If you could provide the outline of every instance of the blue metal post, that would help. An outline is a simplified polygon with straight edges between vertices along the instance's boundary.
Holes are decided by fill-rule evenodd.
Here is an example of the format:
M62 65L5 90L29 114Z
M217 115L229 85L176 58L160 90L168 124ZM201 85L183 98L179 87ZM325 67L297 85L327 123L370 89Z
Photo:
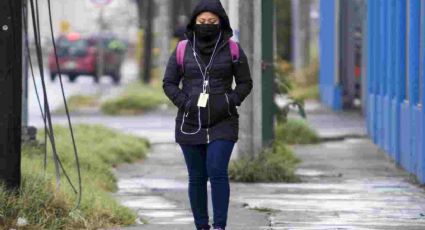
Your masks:
M388 0L385 2L386 6L386 19L385 23L386 31L385 41L386 49L385 62L384 69L385 67L384 76L385 80L383 82L384 87L383 108L384 113L383 114L383 133L384 131L383 140L383 147L387 154L391 155L391 132L392 128L391 121L392 114L391 112L392 108L391 103L391 90L392 80L391 73L392 75L391 67L392 69L391 61L393 57L392 51L393 51L392 41L393 35L392 31L394 18L392 14L393 9L392 4L393 0Z
M420 49L421 50L420 55L421 70L420 74L421 82L420 80L421 94L421 124L420 130L421 129L420 135L418 138L420 145L418 160L418 165L417 170L418 178L421 183L425 184L425 144L423 141L425 137L425 112L424 108L425 98L425 91L424 93L425 87L425 47L425 0L421 0L421 10L420 15L421 13L420 32L420 38L421 42Z
M373 139L376 144L378 143L379 135L379 128L378 124L379 116L379 100L378 102L379 94L379 90L378 86L380 73L380 40L379 42L380 36L380 9L381 1L371 0L374 4L374 33L375 33L373 45L374 47L374 63L373 80L372 85L373 83L373 89L374 101L373 112L374 116L373 125L374 134Z
M409 99L411 106L417 105L419 101L419 77L419 41L420 13L420 0L410 0L409 11L409 68Z
M335 110L342 110L342 95L341 88L335 81L336 70L338 63L337 59L339 54L336 53L337 45L337 31L338 31L336 18L337 16L337 0L320 0L320 28L321 26L320 35L320 94L322 103L330 107Z
M389 44L388 48L390 53L389 58L390 56L389 66L388 64L389 72L389 81L387 85L388 89L388 101L390 109L389 125L390 129L389 130L389 154L393 160L395 157L396 133L396 118L397 120L396 114L397 106L394 102L395 92L395 67L396 57L395 53L396 53L395 49L396 45L396 27L395 25L397 20L396 15L396 0L390 0L389 26L390 30L389 40Z
M374 104L372 78L373 80L374 63L373 65L374 49L373 42L374 32L375 32L373 27L374 21L374 16L373 12L374 8L374 2L371 0L367 0L367 35L368 43L367 56L368 54L367 63L367 99L368 97L367 104L367 128L369 136L373 137L373 121L374 115L373 110Z
M407 166L407 170L412 173L416 173L417 159L417 140L418 135L417 130L418 130L416 126L418 122L417 110L416 107L419 100L419 55L419 44L420 40L419 37L420 15L420 0L410 0L409 9L409 39L408 43L409 55L409 93L410 115L410 133L411 137L410 142L411 147L409 161Z
M384 108L383 104L384 104L385 87L384 81L385 83L386 61L386 49L387 51L386 42L386 21L387 17L386 16L387 11L386 4L387 0L379 0L379 43L378 42L379 50L378 54L379 56L378 63L378 67L379 71L377 74L377 79L376 83L377 91L377 143L383 150L384 144Z
M405 87L406 67L406 8L406 4L405 0L396 0L396 31L395 58L396 56L395 65L395 96L396 112L395 117L396 115L395 146L395 160L396 164L401 165L401 126L401 106L406 96Z

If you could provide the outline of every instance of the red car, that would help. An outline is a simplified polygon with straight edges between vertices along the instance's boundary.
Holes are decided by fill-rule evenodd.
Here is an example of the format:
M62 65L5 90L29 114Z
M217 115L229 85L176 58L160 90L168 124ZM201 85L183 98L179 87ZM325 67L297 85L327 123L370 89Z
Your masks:
M115 84L119 84L121 79L120 71L125 51L125 44L118 39L112 36L96 36L84 38L80 34L74 33L70 33L69 35L58 37L56 42L57 48L57 52L61 73L68 76L70 82L74 82L78 77L83 75L93 77L95 82L98 83L101 76L106 75L110 76ZM58 73L55 58L53 50L49 56L48 61L51 81L54 81ZM103 66L103 68L99 70L98 66Z

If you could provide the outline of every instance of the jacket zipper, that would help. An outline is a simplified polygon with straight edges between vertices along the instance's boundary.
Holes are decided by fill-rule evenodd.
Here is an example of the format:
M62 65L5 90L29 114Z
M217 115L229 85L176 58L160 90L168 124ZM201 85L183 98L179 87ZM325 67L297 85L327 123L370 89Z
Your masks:
M230 105L227 93L225 93L226 101L227 102L228 112L229 116L233 116L232 115L230 111Z
M210 124L210 98L207 103L208 105L208 122L206 131L207 143L208 144L210 143L209 128L208 128ZM227 41L226 41L217 49L216 54L217 55L222 48L229 42ZM209 95L210 89L210 84L208 84L207 89L208 89L207 92ZM190 40L191 39L187 39L189 43L190 46L193 47L193 45ZM209 70L207 73L208 79L209 77ZM215 58L216 57L213 57L213 62Z

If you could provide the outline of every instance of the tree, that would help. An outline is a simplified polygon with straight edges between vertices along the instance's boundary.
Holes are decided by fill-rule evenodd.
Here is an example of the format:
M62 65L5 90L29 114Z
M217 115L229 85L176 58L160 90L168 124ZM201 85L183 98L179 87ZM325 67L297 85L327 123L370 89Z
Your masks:
M138 11L138 21L139 29L144 31L144 39L143 43L144 51L144 55L139 66L143 67L144 72L140 71L140 79L145 83L150 83L151 76L152 60L153 33L153 29L154 5L155 4L153 0L136 0Z
M277 36L277 48L278 56L283 59L289 61L291 60L291 32L292 28L291 11L291 0L275 0L276 14L277 32L276 30Z

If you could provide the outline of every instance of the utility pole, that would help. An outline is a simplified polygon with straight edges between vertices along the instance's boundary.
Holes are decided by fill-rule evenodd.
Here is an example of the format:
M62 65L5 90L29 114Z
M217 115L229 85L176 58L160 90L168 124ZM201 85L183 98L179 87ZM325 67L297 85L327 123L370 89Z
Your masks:
M98 26L99 32L99 39L97 43L97 65L95 81L97 83L99 82L101 77L103 76L105 67L104 58L105 54L105 50L103 47L103 42L102 40L106 29L106 25L104 17L104 5L100 5L99 8Z
M262 13L261 17L262 25L262 74L261 81L262 93L261 97L262 103L262 143L264 147L268 145L274 140L274 119L276 111L274 100L274 94L276 90L274 82L274 54L275 48L274 43L276 34L275 33L275 13L274 0L261 0L262 5L261 7Z
M7 188L13 190L19 188L21 179L20 166L21 136L22 96L22 5L22 0L15 0L11 1L2 1L0 4L0 183L4 183Z
M274 87L273 80L274 76L273 63L273 37L274 7L273 0L240 0L237 5L233 2L234 6L238 6L239 12L239 24L240 34L239 39L242 47L247 55L253 81L253 88L252 92L245 100L240 109L240 138L238 144L238 151L240 155L253 156L261 152L263 148L271 143L274 137L274 116L275 112L274 103Z
M170 56L170 45L172 33L171 19L172 15L171 6L172 0L157 0L158 6L158 16L160 23L159 22L160 28L155 28L155 34L158 34L157 38L158 40L158 44L160 48L159 62L160 72L160 77L164 76L166 66Z
M22 100L22 124L24 136L27 133L29 116L28 118L28 65L29 65L27 57L28 55L27 49L22 48L22 58L23 56L22 63L22 68L23 78L22 87L23 91ZM27 17L28 14L27 1L23 1L22 10L23 17ZM22 47L26 47L26 42L28 39L28 37L25 37L25 33L22 33ZM25 26L23 22L21 26Z
M261 84L262 72L262 21L261 17L262 13L262 4L261 0L240 0L239 3L240 43L246 54L247 55L253 81L253 89L250 95L245 100L240 109L240 139L238 145L238 152L243 155L252 156L260 152L263 146L262 129L262 88Z
M292 62L296 71L301 70L309 64L310 52L309 48L310 46L309 31L310 33L310 0L292 0L292 54Z
M145 84L149 84L151 79L152 59L153 37L153 23L154 11L154 0L145 0L146 1L145 3L146 9L144 12L145 16L145 20L144 20L146 23L144 27L144 63L143 67L144 67L143 81ZM138 2L142 1L144 0L138 0L140 1Z

